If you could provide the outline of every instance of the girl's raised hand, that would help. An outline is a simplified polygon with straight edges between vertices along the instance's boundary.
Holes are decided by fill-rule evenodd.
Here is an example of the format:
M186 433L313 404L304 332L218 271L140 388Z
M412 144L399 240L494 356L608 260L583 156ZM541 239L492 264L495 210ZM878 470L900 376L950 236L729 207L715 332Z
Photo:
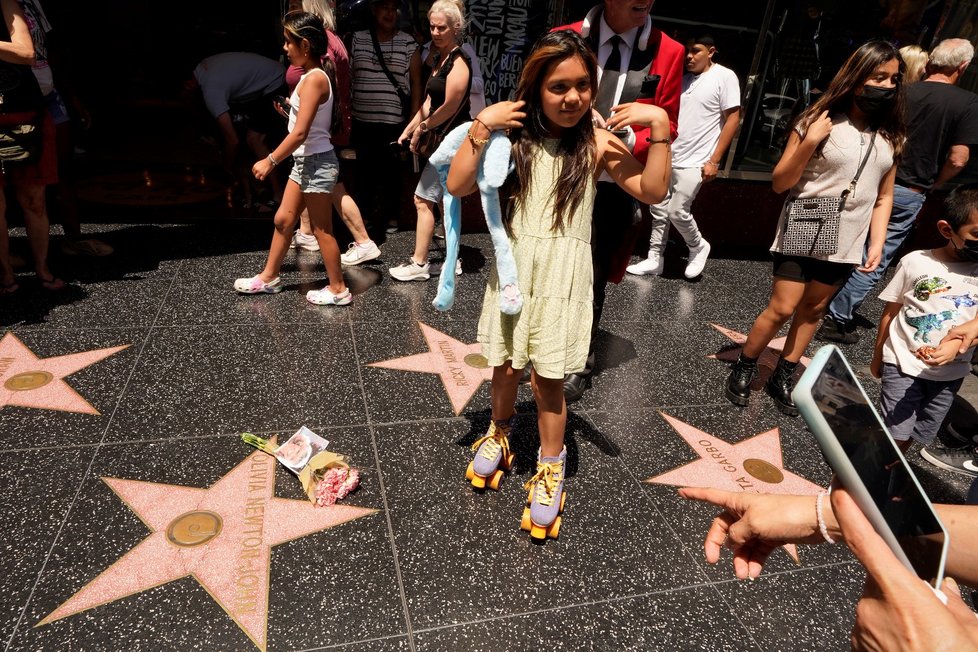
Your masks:
M502 101L491 105L481 111L476 119L483 124L491 131L502 129L521 128L523 125L522 120L526 118L526 113L522 110L526 102L521 100L516 102L510 101Z
M832 121L827 110L821 113L808 127L805 134L804 140L816 145L828 137L832 129Z
M669 125L668 115L662 108L654 105L638 102L632 102L618 105L612 108L613 116L607 120L606 125L608 129L614 131L626 126L636 125L649 127L654 130L660 126L664 126L668 131Z

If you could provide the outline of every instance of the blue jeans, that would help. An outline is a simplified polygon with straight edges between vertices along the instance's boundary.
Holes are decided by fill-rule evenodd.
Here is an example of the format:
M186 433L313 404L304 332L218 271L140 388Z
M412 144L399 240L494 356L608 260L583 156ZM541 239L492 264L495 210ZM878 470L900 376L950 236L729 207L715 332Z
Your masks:
M845 284L837 293L829 306L827 315L839 322L846 323L852 320L854 313L859 307L880 278L885 272L897 251L906 239L926 199L926 194L914 192L901 185L895 184L893 194L893 204L880 264L873 272L865 273L854 269Z

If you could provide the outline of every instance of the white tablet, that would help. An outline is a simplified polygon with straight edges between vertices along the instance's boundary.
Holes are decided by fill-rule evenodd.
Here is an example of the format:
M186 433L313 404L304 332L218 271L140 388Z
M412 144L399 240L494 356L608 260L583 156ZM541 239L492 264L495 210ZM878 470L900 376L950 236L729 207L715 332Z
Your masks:
M834 345L820 348L791 394L803 418L814 435L828 463L877 531L901 562L936 589L941 586L948 547L948 536L931 503L842 354Z

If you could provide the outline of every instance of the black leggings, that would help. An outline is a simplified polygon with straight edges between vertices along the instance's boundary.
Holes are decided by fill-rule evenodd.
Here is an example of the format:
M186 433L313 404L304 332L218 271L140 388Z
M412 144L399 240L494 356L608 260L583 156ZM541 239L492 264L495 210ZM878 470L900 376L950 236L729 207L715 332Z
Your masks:
M402 196L402 162L399 150L390 144L403 133L404 124L370 123L353 120L351 143L356 148L357 194L356 199L365 220L375 227L382 227L390 221L398 221Z

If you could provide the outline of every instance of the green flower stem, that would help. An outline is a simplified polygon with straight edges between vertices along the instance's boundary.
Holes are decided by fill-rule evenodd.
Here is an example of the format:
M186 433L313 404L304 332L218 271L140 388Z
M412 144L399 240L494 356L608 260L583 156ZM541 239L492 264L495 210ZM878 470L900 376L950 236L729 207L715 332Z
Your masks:
M266 439L261 438L251 433L242 433L241 438L243 442L260 450L271 455L274 455L278 447L273 445Z

